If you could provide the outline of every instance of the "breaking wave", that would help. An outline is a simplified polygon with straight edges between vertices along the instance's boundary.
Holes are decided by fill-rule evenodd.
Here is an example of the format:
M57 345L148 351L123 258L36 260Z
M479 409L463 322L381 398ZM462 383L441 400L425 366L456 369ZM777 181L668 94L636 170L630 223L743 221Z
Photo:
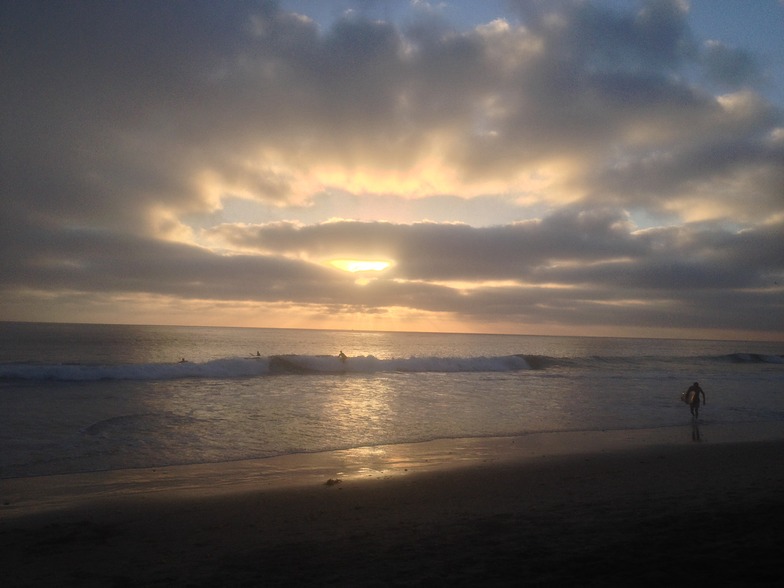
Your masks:
M687 358L679 357L644 358L636 357L605 357L565 358L521 354L491 357L419 357L379 359L373 356L354 356L343 362L337 356L317 355L284 355L226 358L200 362L125 364L68 364L14 363L0 364L0 380L98 381L103 380L168 380L192 378L209 379L247 378L288 374L369 374L390 372L407 373L511 372L515 371L556 369L577 366L582 368L615 366L619 369L628 369L654 363L681 363ZM784 364L784 356L737 353L727 355L699 358L707 363Z

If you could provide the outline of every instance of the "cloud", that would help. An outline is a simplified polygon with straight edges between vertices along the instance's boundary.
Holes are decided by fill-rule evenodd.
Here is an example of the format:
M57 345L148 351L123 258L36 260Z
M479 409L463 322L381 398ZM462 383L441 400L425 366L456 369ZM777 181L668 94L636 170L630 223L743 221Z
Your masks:
M651 0L619 9L597 2L512 2L512 12L470 28L454 29L441 11L422 6L401 22L369 18L364 10L349 11L326 27L277 3L14 3L4 8L4 119L1 287L12 298L31 292L171 296L189 300L246 301L359 309L372 314L392 307L496 320L585 324L771 325L755 317L778 311L774 293L783 268L779 257L784 187L784 125L781 108L758 93L767 73L752 52L695 37L684 1ZM323 266L324 259L361 255L395 260L394 266L358 288L355 277ZM728 302L747 300L735 318L721 316ZM401 222L406 211L424 212L420 222Z
M774 319L780 315L784 257L779 246L784 236L784 222L740 232L704 225L639 230L624 215L607 210L590 213L566 210L544 219L477 229L464 224L331 222L308 226L280 223L258 226L221 226L212 234L247 253L223 256L195 246L91 230L72 230L59 233L56 241L32 243L18 253L15 264L2 267L6 289L31 292L48 290L118 295L133 293L177 297L183 300L225 300L325 306L336 312L403 307L421 311L462 314L483 321L543 320L651 327L678 316L678 324L698 324L708 316L713 326L728 328L740 324L739 314L749 324L770 329L784 327ZM360 252L371 259L378 255L394 260L394 267L358 286L355 276L326 266L322 261L348 253ZM742 298L744 308L725 309ZM709 307L701 308L700 301L710 301Z
M353 255L365 259L389 259L395 262L390 278L402 280L457 281L466 283L488 281L517 281L520 285L541 284L609 286L643 290L652 288L689 290L710 287L752 288L769 286L784 267L784 257L775 246L784 235L782 223L738 232L707 224L639 230L624 213L611 210L586 211L563 209L549 217L507 225L479 228L463 224L423 223L405 224L343 221L304 226L288 223L253 226L224 225L211 230L211 237L223 240L228 246L269 255L309 259L315 263Z
M753 85L759 83L762 78L761 69L754 55L744 49L732 48L719 41L710 40L705 43L702 58L706 74L710 79L731 87L737 87L749 84Z
M317 261L361 254L374 258L396 260L395 275L403 279L420 280L493 280L524 279L530 268L563 259L573 262L589 263L606 255L613 257L630 255L636 249L625 230L629 219L613 210L576 213L564 212L543 220L529 221L503 226L476 228L466 224L420 223L405 225L377 222L332 222L301 227L292 223L279 223L258 227L228 225L214 228L210 236L223 238L229 246L283 255L301 255Z
M702 64L681 2L650 2L637 12L616 12L595 3L567 3L556 15L543 3L525 27L486 26L464 32L412 26L410 34L392 24L349 15L322 33L313 21L281 11L275 4L186 7L155 5L155 19L147 7L88 4L90 10L64 5L54 9L15 7L23 21L12 28L12 68L19 81L11 97L26 151L17 154L27 160L50 162L38 181L67 179L61 198L84 198L92 219L132 199L137 208L125 212L143 222L157 203L177 214L220 206L220 199L231 195L279 203L308 201L318 189L329 186L360 193L377 191L420 196L440 193L475 194L524 189L547 201L576 200L597 193L591 183L597 169L609 172L617 165L615 153L621 148L638 165L684 142L699 150L704 129L732 117L711 96L700 93L679 74L684 66ZM705 59L711 72L730 59L727 51L709 44ZM708 183L725 170L707 167L693 180ZM30 170L22 170L31 196L52 193L29 186ZM769 131L780 119L780 113L769 112L765 119ZM752 138L743 134L736 137L741 146ZM621 189L613 197L626 200Z
M774 331L781 328L781 281L784 276L784 263L780 247L784 226L779 224L763 230L735 233L702 226L638 231L625 220L608 214L591 217L561 214L556 218L477 230L465 225L349 223L331 223L299 229L290 226L248 227L242 236L234 226L228 236L246 246L255 242L264 253L223 256L190 245L82 231L62 234L59 240L22 253L19 272L4 268L5 286L20 292L62 291L65 298L82 291L89 297L137 294L175 297L183 301L238 301L329 309L331 313L388 312L393 308L467 317L482 323L566 323L574 325L616 325L641 329L671 324ZM376 251L395 251L395 267L359 286L354 276L301 258L357 249L358 245ZM572 231L571 240L558 239L561 230ZM226 238L228 226L219 232Z

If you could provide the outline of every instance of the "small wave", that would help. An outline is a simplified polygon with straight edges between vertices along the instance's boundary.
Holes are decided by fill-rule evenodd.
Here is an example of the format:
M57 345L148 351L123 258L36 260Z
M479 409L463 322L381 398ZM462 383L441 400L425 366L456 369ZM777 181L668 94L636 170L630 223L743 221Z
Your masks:
M394 372L422 373L431 372L501 372L532 369L524 356L516 355L493 357L471 357L467 358L447 357L420 357L380 359L371 355L350 357L345 362L333 356L286 355L270 357L270 372L277 373L314 374L319 373L371 373Z
M736 363L745 363L756 364L760 363L771 364L784 364L784 356L780 355L773 355L749 353L735 353L724 356L721 356L719 359L727 360Z
M114 364L104 365L82 364L41 364L21 363L0 365L0 379L71 381L133 380L167 380L189 378L220 378L251 377L269 374L269 363L265 361L248 360L244 358L229 358L202 362L189 362L146 364Z
M516 357L521 357L532 370L542 370L554 367L558 367L572 365L576 363L574 359L559 358L541 355L520 355Z
M654 369L664 372L686 362L756 364L784 364L784 356L747 353L733 353L724 356L684 357L595 356L583 357L557 357L521 354L500 356L378 358L372 355L351 357L344 361L333 355L284 355L224 358L201 362L126 364L60 364L18 363L0 364L0 380L69 381L133 380L171 380L192 378L209 379L249 378L273 375L344 374L365 374L399 372L410 373L506 372L578 368L611 370Z
M168 412L164 413L142 413L122 415L98 421L84 428L82 433L92 436L106 436L119 433L126 430L152 430L159 431L169 427L179 427L196 422L193 418Z
M13 380L91 381L110 380L168 380L190 378L219 379L243 378L282 374L327 374L405 372L496 372L532 369L525 357L516 355L497 357L484 357L462 358L423 357L380 359L373 356L355 356L344 362L334 356L312 355L277 355L272 357L230 358L201 362L185 362L158 364L127 364L105 365L73 364L33 364L25 363L0 365L0 379Z

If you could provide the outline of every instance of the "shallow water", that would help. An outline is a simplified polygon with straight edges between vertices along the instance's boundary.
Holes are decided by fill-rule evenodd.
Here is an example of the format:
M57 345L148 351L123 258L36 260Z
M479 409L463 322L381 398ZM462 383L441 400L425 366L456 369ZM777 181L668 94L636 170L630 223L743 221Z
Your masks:
M680 392L698 378L709 400L701 413L703 424L784 421L784 365L780 343L717 342L629 339L387 333L249 329L0 323L0 477L5 477L248 459L284 454L447 438L516 435L542 431L618 430L675 426L690 423L688 408L679 400ZM336 356L341 349L350 357L344 364Z

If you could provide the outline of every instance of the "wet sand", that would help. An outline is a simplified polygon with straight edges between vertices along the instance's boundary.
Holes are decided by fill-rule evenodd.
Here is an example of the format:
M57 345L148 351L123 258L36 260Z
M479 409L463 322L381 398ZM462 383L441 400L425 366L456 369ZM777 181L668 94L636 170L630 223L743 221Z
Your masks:
M643 431L545 434L514 438L444 441L219 464L7 480L0 480L0 549L4 586L504 586L740 584L779 585L784 576L780 561L784 546L784 436L779 427L702 426L696 432L690 427Z

